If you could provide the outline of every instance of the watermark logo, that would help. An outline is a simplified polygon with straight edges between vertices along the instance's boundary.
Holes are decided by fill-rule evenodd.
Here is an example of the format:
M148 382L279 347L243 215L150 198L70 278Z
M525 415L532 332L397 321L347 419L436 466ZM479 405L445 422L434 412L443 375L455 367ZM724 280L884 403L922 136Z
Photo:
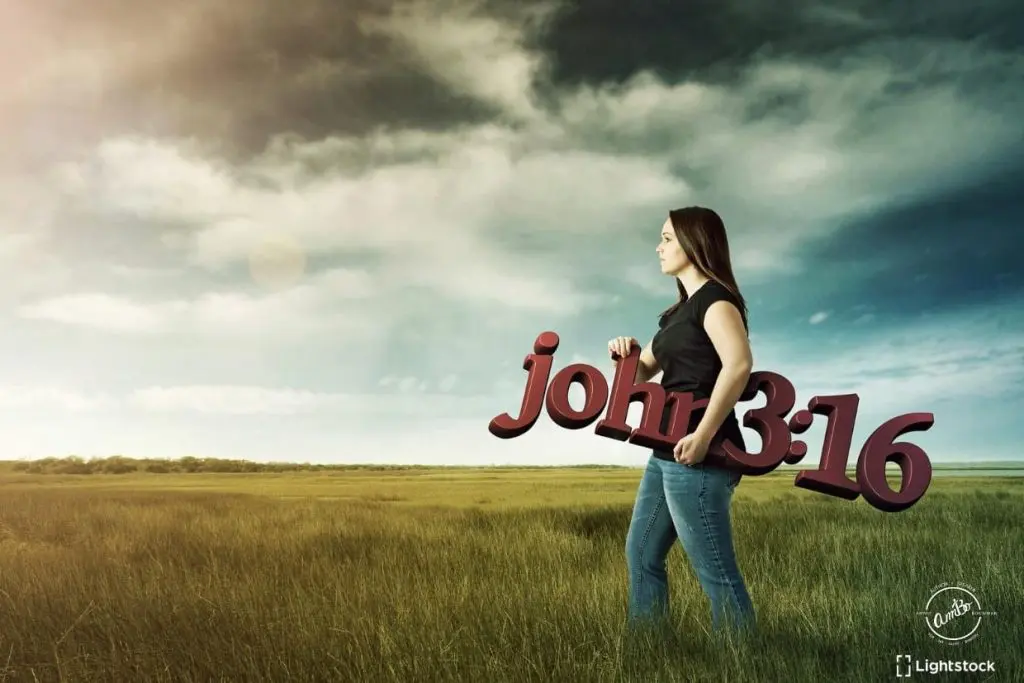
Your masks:
M925 659L921 660L914 658L909 654L896 654L896 678L911 678L915 672L930 676L947 673L970 674L994 674L996 670L994 660L935 660ZM958 680L963 680L961 676Z
M944 644L957 645L969 642L977 638L984 618L996 615L994 611L984 610L974 587L968 584L960 583L953 584L945 583L933 587L930 595L923 609L916 614L923 617L932 638Z

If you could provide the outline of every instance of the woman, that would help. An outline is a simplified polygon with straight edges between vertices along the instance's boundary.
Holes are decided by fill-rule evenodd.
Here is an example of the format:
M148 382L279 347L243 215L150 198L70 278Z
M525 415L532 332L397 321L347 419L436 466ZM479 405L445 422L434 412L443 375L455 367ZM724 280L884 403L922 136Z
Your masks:
M629 615L631 624L668 615L667 555L678 537L706 595L710 598L713 630L729 626L753 626L754 610L734 554L729 512L732 495L741 474L702 463L710 446L725 438L745 449L734 408L748 381L753 362L748 341L746 306L733 275L725 227L717 213L701 206L672 210L662 229L657 251L663 273L676 277L680 300L661 314L658 332L640 354L636 382L643 382L663 371L662 384L667 391L693 392L695 399L710 399L706 408L694 411L687 432L671 452L654 450L639 485L626 543L629 578ZM608 344L613 361L628 354L637 339L619 336ZM664 434L671 414L667 405L661 425Z

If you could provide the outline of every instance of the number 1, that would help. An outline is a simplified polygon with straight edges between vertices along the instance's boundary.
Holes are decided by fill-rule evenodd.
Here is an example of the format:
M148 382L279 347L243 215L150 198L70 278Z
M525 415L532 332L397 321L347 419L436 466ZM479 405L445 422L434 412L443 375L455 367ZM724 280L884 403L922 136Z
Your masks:
M796 476L794 486L849 500L855 500L860 494L860 486L845 474L850 451L859 402L859 398L855 393L846 395L816 396L811 399L807 409L814 414L824 415L828 421L819 465L816 470L801 470Z

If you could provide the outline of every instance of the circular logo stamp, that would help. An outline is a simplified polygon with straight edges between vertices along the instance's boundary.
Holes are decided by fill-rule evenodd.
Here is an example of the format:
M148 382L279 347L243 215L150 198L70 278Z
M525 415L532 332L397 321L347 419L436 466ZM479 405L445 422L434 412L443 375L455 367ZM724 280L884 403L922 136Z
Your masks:
M977 637L984 617L995 615L995 612L984 610L973 586L963 583L950 584L944 583L934 587L923 609L916 614L924 618L931 637L945 644L956 645L969 642Z

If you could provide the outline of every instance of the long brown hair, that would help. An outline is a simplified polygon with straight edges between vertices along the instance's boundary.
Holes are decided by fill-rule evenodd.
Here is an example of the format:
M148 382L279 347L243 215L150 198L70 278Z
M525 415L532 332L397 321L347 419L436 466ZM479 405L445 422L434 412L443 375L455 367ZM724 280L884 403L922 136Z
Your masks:
M748 313L745 300L740 291L733 272L727 235L723 220L716 212L708 208L696 206L670 210L669 217L678 241L691 262L702 275L719 283L731 292L736 299L745 327ZM679 300L663 312L662 317L666 316L683 304L688 298L682 283L677 279Z

